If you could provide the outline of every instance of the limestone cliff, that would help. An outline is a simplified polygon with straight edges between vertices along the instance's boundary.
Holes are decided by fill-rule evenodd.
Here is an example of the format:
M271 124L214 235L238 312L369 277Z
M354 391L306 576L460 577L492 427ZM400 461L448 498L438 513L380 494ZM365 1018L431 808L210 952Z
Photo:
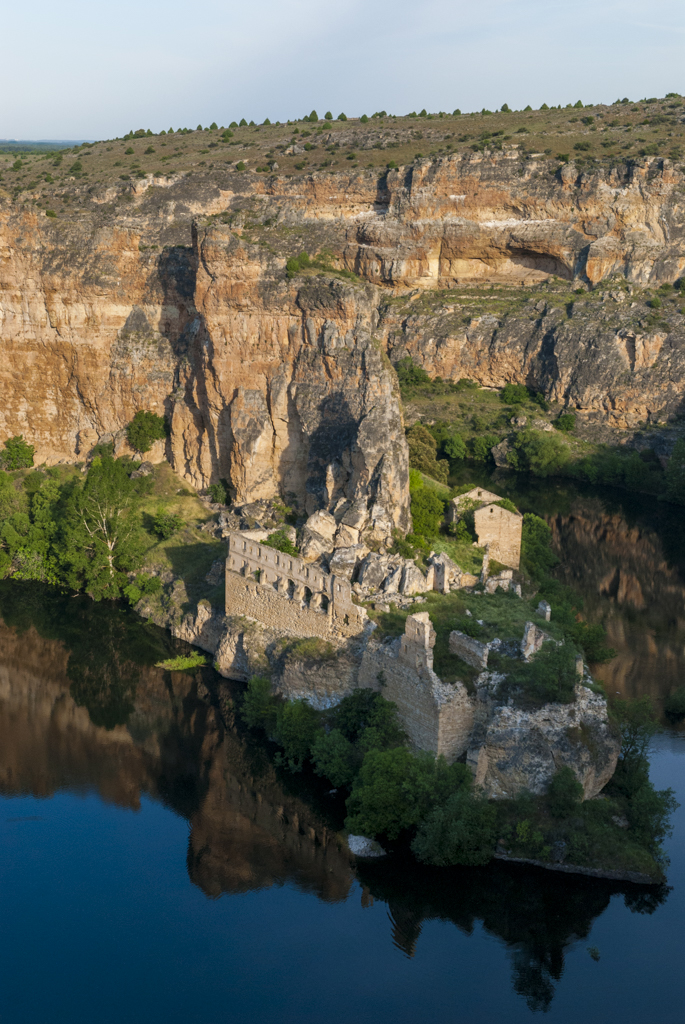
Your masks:
M69 206L52 220L33 205L0 191L0 338L2 343L0 436L22 433L36 445L38 462L82 459L98 439L119 433L139 407L167 414L172 425L167 455L176 469L198 487L224 477L240 500L290 493L308 511L332 505L339 496L371 498L394 509L394 525L407 528L407 458L397 394L384 347L395 361L407 352L443 377L470 376L487 385L518 379L617 425L672 416L679 410L685 377L683 316L675 308L656 323L648 309L628 303L547 302L487 308L474 318L468 302L441 300L436 290L493 283L526 288L553 278L586 290L615 275L637 288L678 280L685 265L683 175L664 160L645 158L619 169L586 172L520 156L513 150L448 156L385 172L355 170L269 178L217 167L189 174L92 185L71 178ZM287 278L286 259L303 250L324 255L320 271ZM434 296L433 305L405 310L388 301L412 292Z

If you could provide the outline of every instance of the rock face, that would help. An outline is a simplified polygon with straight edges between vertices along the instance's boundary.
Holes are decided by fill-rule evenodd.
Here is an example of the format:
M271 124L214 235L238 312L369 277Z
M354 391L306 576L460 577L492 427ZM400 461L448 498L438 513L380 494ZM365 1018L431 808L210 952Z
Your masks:
M615 274L638 286L677 280L685 266L682 174L665 161L648 158L620 170L581 173L570 163L556 176L547 161L525 160L510 150L422 160L378 179L376 172L316 173L294 180L208 168L190 175L100 186L77 181L70 186L73 203L52 220L0 187L0 326L2 343L0 437L21 433L36 446L37 462L82 459L99 439L112 436L123 452L122 429L141 407L167 415L171 425L166 457L196 487L225 478L239 502L291 493L306 513L333 508L340 498L362 503L379 541L394 527L408 529L407 458L394 376L387 362L408 354L446 380L467 376L491 387L518 380L617 426L666 418L680 411L685 373L685 323L678 313L656 323L633 312L623 290L602 305L582 297L565 305L543 300L465 321L458 306L445 307L436 290L471 282L537 283L553 276L587 289ZM285 260L300 249L331 252L332 266L347 273L286 278ZM406 295L408 288L437 296L435 310L387 304L388 292Z
M539 795L545 792L556 770L563 765L569 765L583 786L584 799L589 799L598 794L614 773L620 749L620 742L609 727L606 700L579 683L575 689L575 701L570 704L549 704L537 711L528 711L506 706L496 706L485 719L481 716L467 754L467 762L474 771L476 784L491 798L512 798L525 789Z

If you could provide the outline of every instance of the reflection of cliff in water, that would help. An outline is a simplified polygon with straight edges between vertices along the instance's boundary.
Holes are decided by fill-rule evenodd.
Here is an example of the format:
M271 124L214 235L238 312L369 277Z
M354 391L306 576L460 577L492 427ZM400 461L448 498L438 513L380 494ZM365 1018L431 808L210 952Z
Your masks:
M646 523L646 515L631 523L621 512L609 512L598 498L579 498L573 503L570 513L549 518L555 550L562 562L557 575L584 596L586 617L591 621L603 620L607 630L609 645L616 649L617 657L607 664L595 667L594 672L605 684L610 695L620 691L622 696L633 697L646 693L660 700L682 683L685 666L685 587L681 573L670 556L671 537L664 535L663 522L659 532Z
M0 753L0 793L45 796L63 788L97 792L103 800L135 810L146 793L189 820L187 863L190 879L209 897L288 883L329 902L348 898L356 873L327 812L317 810L317 791L306 794L307 780L277 773L265 748L236 724L233 705L243 687L219 679L211 669L188 673L168 673L153 666L179 646L175 641L128 612L28 586L0 587ZM564 950L587 932L614 892L631 892L631 886L524 870L500 863L485 869L427 871L399 857L356 867L364 904L376 898L388 902L395 944L411 956L425 920L449 920L468 934L480 920L486 929L503 940L511 951L514 988L535 1008L547 1008L563 968ZM662 897L635 890L648 910Z
M191 879L209 896L290 882L327 900L345 899L353 882L350 859L328 821L298 796L284 790L265 752L254 748L226 721L210 694L214 672L170 673L154 667L154 661L173 652L163 647L174 643L159 629L138 633L141 622L127 612L76 600L64 609L67 638L74 615L93 613L90 621L81 622L84 632L75 651L59 639L45 638L30 621L32 587L22 595L26 598L18 628L9 628L7 620L18 619L16 606L0 599L6 622L0 622L0 792L5 795L30 794L43 797L63 788L97 792L102 799L136 810L144 793L163 802L190 821L188 868ZM100 723L125 691L127 717L108 728ZM61 597L45 592L41 595L52 608L49 633L59 633ZM106 649L107 638L117 634L122 623L129 628L128 645L122 639L121 650ZM46 626L42 609L37 609L38 626ZM115 622L108 632L104 627L107 616ZM224 700L230 702L230 690L224 683ZM92 645L92 657L87 656L88 640Z

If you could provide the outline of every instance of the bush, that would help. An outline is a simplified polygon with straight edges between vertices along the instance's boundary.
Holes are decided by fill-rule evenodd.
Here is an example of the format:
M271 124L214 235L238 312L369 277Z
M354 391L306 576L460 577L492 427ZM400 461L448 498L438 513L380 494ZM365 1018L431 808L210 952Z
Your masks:
M198 651L193 651L190 655L186 656L183 655L157 663L156 667L165 669L169 671L184 671L193 670L206 665L208 661L207 656L202 654Z
M263 543L279 551L295 557L299 556L299 551L282 529L271 533Z
M570 458L570 452L568 447L558 436L531 429L527 429L519 432L515 441L515 451L509 453L508 459L514 468L531 471L534 475L542 477L553 475L561 470L568 462Z
M547 792L547 802L549 810L553 817L566 818L574 813L583 797L583 788L570 767L565 764L556 771L549 785Z
M554 423L554 427L558 430L567 433L571 432L575 429L576 418L574 414L566 413L558 416L558 417Z
M312 262L308 254L303 251L298 256L290 258L286 264L286 273L288 278L291 279L295 276L311 266Z
M487 863L494 853L497 827L497 814L495 806L484 799L476 797L468 788L464 787L451 795L444 805L433 810L421 824L411 847L418 861L437 866L466 865L473 866Z
M396 370L401 387L416 387L422 385L431 383L431 379L425 369L414 362L410 355L400 360L396 366Z
M520 697L536 705L540 705L551 702L570 703L574 700L574 689L578 680L575 667L576 649L568 642L560 646L553 642L546 642L530 663L514 663L507 679L502 685L503 689L519 693Z
M507 383L500 393L500 400L505 404L521 404L527 401L530 397L527 387L521 384Z
M35 448L24 440L22 435L17 435L8 439L4 443L4 450L0 458L3 467L7 470L16 470L33 466Z
M246 170L246 164L242 161L238 161L236 164L236 170L240 172L242 172Z
M167 433L165 419L152 412L139 410L126 428L127 438L130 445L137 453L144 454L150 450L154 442L165 438Z
M183 517L178 514L161 511L155 515L153 522L153 530L162 540L167 540L182 528L184 524Z
M162 589L162 582L160 578L156 576L151 576L145 573L141 573L136 576L134 581L127 586L123 588L124 595L132 606L138 603L143 596L159 593Z
M213 503L225 505L229 504L229 487L226 481L222 479L208 487L208 493Z
M347 121L347 117L344 113L340 113L337 119L340 121Z
M411 499L411 511L413 523L413 532L419 536L428 537L436 537L444 515L445 503L432 488L425 487L413 493Z

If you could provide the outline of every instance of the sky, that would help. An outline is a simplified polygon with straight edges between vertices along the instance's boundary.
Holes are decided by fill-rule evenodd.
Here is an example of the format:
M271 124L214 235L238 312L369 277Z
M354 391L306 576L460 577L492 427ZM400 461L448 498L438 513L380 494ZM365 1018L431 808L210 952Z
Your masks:
M167 129L241 120L288 120L310 112L358 115L383 109L396 115L425 108L430 112L533 105L607 102L685 92L685 3L681 0L573 0L484 0L396 0L391 4L377 0L193 0L97 0L34 0L30 3L0 0L2 59L0 63L0 139L97 139L117 137L136 128Z

